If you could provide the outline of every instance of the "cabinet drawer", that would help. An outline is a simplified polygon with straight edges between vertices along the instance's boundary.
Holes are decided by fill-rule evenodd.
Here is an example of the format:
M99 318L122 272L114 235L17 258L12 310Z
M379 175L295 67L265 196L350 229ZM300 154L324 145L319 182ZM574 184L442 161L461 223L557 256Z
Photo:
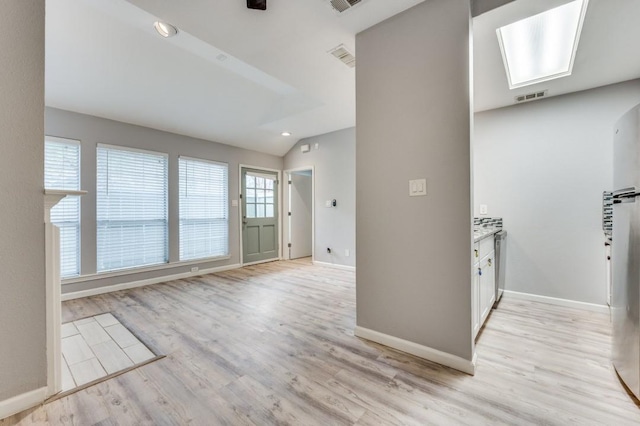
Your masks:
M482 259L492 251L494 250L494 237L493 235L491 236L483 239L479 241L479 254L478 252L479 259Z

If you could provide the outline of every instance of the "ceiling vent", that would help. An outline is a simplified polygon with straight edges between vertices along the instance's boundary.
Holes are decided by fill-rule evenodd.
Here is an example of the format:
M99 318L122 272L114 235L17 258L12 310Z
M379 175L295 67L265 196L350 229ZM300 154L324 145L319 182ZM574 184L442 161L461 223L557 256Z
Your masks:
M341 61L350 68L355 68L356 62L355 56L346 49L344 45L340 45L328 52Z
M354 6L361 2L363 0L329 0L329 2L332 7L336 12L341 13L342 13L350 9Z
M548 90L542 90L544 91L539 91L527 94L521 95L519 95L514 98L516 103L520 103L532 101L544 97L548 96Z

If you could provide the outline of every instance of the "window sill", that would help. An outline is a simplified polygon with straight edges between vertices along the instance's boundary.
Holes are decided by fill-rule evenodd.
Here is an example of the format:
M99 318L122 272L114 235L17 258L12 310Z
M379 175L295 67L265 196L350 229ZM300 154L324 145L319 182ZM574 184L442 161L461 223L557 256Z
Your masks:
M144 267L137 267L124 269L120 269L115 271L103 272L83 275L62 279L62 285L88 281L93 280L114 277L129 275L181 267L200 264L232 259L230 255L224 255L226 256L221 256L184 261L175 262L155 265Z

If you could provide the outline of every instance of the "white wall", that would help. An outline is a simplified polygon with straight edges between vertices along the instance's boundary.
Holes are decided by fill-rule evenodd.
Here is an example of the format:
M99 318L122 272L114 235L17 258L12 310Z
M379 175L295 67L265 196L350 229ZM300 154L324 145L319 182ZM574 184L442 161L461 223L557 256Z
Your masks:
M622 114L640 102L640 80L629 82L476 114L474 149L475 215L479 215L479 204L487 204L489 216L502 217L509 236L506 279L507 290L598 304L606 304L604 237L601 227L602 191L612 190L613 125Z
M471 122L469 53L470 21L470 1L428 0L357 35L356 110L357 264L357 326L457 356L467 366L474 355L471 325L471 215L470 150ZM427 178L428 193L427 197L409 197L409 179Z
M46 386L45 281L43 179L44 149L44 54L45 2L36 0L3 0L0 6L0 28L4 29L0 42L1 61L0 74L0 199L2 205L0 212L0 401Z
M351 128L301 140L284 157L284 170L310 166L314 166L315 182L315 261L347 266L355 266L355 240L355 129ZM312 150L307 153L301 153L300 144L310 144ZM338 202L334 208L325 208L325 201L334 199ZM326 248L332 248L332 253L328 254ZM349 250L349 256L345 256L345 250ZM314 149L317 142L319 149Z
M201 270L239 264L240 260L240 238L238 208L230 206L229 215L229 248L230 258L214 261L203 261L197 264L179 265L178 206L178 157L182 155L227 163L229 174L229 198L238 200L239 190L239 164L282 170L283 159L279 157L199 139L129 124L52 108L46 108L46 135L81 140L81 187L89 193L81 199L81 269L82 277L63 282L63 293L85 290L111 285L143 280L160 278L171 275L189 273L192 266L198 266ZM125 146L167 153L169 157L169 259L173 267L146 272L137 272L133 270L125 275L110 277L95 275L96 269L96 145L99 143Z

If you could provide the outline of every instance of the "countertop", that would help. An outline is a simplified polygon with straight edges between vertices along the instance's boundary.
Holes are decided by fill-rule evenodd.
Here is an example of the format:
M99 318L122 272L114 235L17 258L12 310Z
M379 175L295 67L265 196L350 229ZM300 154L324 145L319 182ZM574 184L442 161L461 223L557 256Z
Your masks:
M503 229L491 227L493 228L478 228L474 229L474 243L478 242L481 240L493 235L498 232L502 230Z

